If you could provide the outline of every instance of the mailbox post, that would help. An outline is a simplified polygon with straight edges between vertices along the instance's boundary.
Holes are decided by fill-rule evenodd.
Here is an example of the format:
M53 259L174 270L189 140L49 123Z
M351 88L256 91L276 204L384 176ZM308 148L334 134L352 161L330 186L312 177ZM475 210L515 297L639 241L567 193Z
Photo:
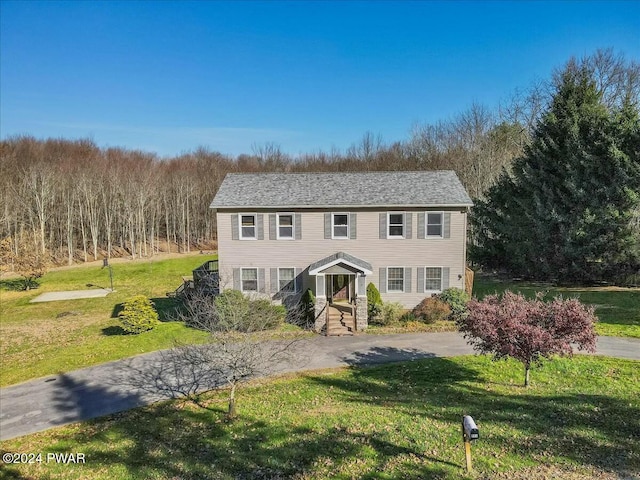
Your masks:
M467 471L472 471L471 446L471 441L479 439L479 431L476 424L472 417L468 415L464 415L462 421L462 428L463 440L465 448L466 465Z

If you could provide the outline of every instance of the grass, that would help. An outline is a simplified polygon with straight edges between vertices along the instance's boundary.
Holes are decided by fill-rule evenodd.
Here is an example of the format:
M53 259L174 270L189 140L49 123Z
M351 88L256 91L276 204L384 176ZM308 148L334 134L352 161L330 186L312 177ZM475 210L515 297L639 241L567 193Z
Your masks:
M585 356L550 361L532 372L532 387L522 388L522 366L514 361L492 362L486 356L469 356L446 359L438 358L366 368L355 364L353 368L329 370L262 381L239 390L239 419L229 424L224 417L226 391L207 395L207 409L176 401L166 402L89 422L64 427L0 443L2 452L33 453L85 453L86 463L72 466L50 463L4 467L5 478L92 479L244 478L351 479L435 478L440 479L604 479L639 478L640 465L640 371L637 362ZM460 431L461 416L466 413L475 417L482 438L473 444L474 473L466 474ZM393 353L383 348L362 358L362 362Z
M538 292L543 292L546 298L552 298L561 294L564 298L573 297L579 298L583 303L595 306L595 312L599 320L596 326L596 334L601 335L640 338L640 288L597 287L571 288L558 287L546 284L537 284L526 282L504 281L493 277L481 276L476 276L474 284L474 296L481 298L488 294L499 293L508 290L519 292L528 297L532 297Z
M0 280L0 355L3 367L0 371L0 387L43 376L67 371L138 354L171 347L176 340L185 343L205 342L206 334L170 321L169 311L176 305L164 294L175 289L181 282L181 275L188 275L195 267L216 256L195 254L172 259L114 263L113 268L115 292L103 298L30 304L29 300L42 293L50 291L85 289L90 285L109 287L109 272L98 264L49 272L43 277L39 288L28 292L16 291L16 279ZM511 289L532 296L538 291L546 292L549 297L556 295L577 296L584 302L595 305L599 321L596 328L598 334L640 338L640 289L584 288L561 288L522 282L504 282L491 277L477 276L474 286L474 294L481 297L487 294ZM138 293L152 298L164 322L154 330L137 336L123 335L117 319L118 310L123 301ZM428 325L418 322L400 323L385 327L372 325L368 333L375 334L456 330L454 322L443 321Z
M112 264L115 292L103 298L30 304L29 301L44 292L89 289L88 284L109 288L109 271L98 265L51 271L42 278L38 289L25 292L15 290L15 280L0 280L1 309L0 314L0 353L3 368L0 372L0 385L7 385L42 376L66 371L138 354L171 347L175 340L188 343L203 342L207 334L170 321L170 312L175 306L174 301L166 296L166 292L173 291L182 283L181 275L190 275L191 270L215 256L185 255L176 259L139 261ZM163 321L155 330L138 335L124 335L117 318L120 305L128 298L139 293L152 299Z

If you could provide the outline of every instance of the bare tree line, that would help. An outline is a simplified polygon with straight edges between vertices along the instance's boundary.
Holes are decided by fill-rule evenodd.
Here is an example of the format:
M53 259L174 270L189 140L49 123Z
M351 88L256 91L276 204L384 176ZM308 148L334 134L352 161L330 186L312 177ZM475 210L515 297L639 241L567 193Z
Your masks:
M209 210L209 205L225 175L230 172L301 172L453 169L473 198L482 198L484 193L523 151L547 104L552 80L518 91L494 111L477 103L453 118L432 124L414 126L407 141L385 144L381 136L368 132L343 153L335 149L289 157L277 144L254 145L252 154L241 154L234 158L202 147L174 158L162 159L152 153L116 148L101 149L91 140L37 139L27 136L10 138L0 142L0 238L9 238L16 252L21 242L29 240L39 252L48 254L57 262L85 261L114 256L146 257L161 252L187 252L195 248L214 248L216 237L215 217ZM637 102L640 82L640 67L607 49L580 60L572 60L576 67L592 69L608 103L615 105L630 97Z
M305 154L293 159L273 143L255 147L253 153L240 155L234 158L202 148L175 158L161 159L154 154L117 148L99 149L92 140L35 139L31 137L10 138L0 143L2 206L0 237L10 237L15 248L28 238L35 238L39 252L47 252L58 262L88 261L113 256L147 257L160 252L187 252L192 249L215 248L215 218L208 207L225 175L230 172L297 172L454 169L473 195L478 196L519 150L499 144L511 140L500 138L517 130L494 124L487 110L475 106L468 113L451 122L417 129L409 142L386 145L369 131L343 155L337 151ZM493 157L486 154L490 149Z

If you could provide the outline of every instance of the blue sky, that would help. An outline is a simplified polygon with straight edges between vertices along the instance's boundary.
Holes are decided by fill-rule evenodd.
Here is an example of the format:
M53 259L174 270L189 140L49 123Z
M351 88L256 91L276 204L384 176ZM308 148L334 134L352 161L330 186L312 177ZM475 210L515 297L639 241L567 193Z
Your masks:
M0 1L0 137L26 133L37 137L92 138L99 146L118 146L153 151L165 157L204 146L227 154L251 153L252 146L273 142L290 154L337 148L343 151L368 131L381 135L386 143L408 139L412 125L451 118L476 101L492 108L518 88L525 88L537 79L545 79L570 57L591 54L598 48L612 47L630 59L640 60L640 1L609 2L582 1L558 2L302 2L156 2Z

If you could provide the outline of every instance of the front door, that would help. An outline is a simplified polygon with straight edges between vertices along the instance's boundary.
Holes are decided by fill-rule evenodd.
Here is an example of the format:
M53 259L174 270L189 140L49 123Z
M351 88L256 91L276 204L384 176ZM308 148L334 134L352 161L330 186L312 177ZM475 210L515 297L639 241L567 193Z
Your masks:
M346 274L337 274L333 275L328 275L328 286L327 291L330 295L331 301L341 302L349 302L351 297L350 292L350 276Z

